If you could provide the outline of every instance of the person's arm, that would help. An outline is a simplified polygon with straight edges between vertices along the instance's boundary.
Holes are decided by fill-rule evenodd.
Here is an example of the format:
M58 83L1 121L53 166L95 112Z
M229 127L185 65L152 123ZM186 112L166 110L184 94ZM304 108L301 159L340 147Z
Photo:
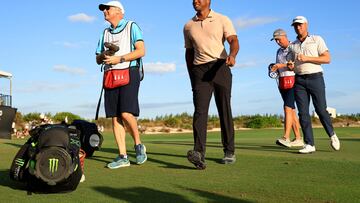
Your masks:
M281 69L287 67L287 64L277 63L276 64L272 66L271 71L275 72L276 71L279 69Z
M236 35L232 35L228 37L227 38L227 42L229 43L230 47L230 52L227 58L226 59L226 64L231 67L235 65L236 61L236 57L239 50L239 44L238 39Z
M306 56L302 54L298 54L297 56L297 60L301 62L311 63L320 64L318 65L325 64L329 64L331 60L330 54L329 51L325 51L325 52L321 54L317 57L314 57Z
M105 55L104 63L106 64L113 65L117 64L121 62L121 58L124 58L124 61L132 61L142 57L145 55L145 46L143 41L138 41L135 43L135 47L134 51L122 56L109 56Z
M185 55L186 63L188 70L192 69L194 65L193 63L194 59L194 49L192 48L186 48Z
M101 35L97 45L96 52L95 51L96 55L96 63L99 65L103 63L104 57L103 50L104 52L104 34L105 30Z

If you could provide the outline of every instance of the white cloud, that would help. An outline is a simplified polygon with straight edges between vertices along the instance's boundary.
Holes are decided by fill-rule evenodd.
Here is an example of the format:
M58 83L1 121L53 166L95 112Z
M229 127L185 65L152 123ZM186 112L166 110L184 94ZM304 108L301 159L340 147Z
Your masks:
M79 14L75 14L68 17L68 21L69 20L72 22L83 22L88 23L93 22L96 18L92 16L90 16L84 13L77 13Z
M79 88L80 86L79 84L61 83L51 83L43 81L32 81L34 82L29 82L29 84L22 87L17 88L17 92L22 93L30 93L49 92L53 92L66 90Z
M279 18L271 17L258 17L254 18L240 17L234 21L235 27L240 28L238 29L243 29L251 27L255 27L255 26L267 24L279 21L280 20Z
M170 72L174 72L176 69L176 64L172 63L167 63L157 62L155 63L148 63L144 64L144 71L148 73L154 73L161 74Z
M56 41L52 43L57 46L61 46L67 48L81 48L89 45L89 43L84 41L77 42L61 41Z
M82 68L72 68L65 65L55 65L53 68L54 71L59 72L68 73L74 75L72 74L79 75L83 75L87 72Z
M253 67L257 65L257 63L253 61L250 61L246 62L238 64L235 65L235 68L246 68Z

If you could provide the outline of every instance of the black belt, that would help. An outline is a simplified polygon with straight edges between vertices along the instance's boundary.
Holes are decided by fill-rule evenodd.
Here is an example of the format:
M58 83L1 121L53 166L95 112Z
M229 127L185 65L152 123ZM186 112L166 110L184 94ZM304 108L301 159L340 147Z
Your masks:
M322 76L324 74L321 72L316 72L318 73L308 74L301 75L297 75L295 76L301 78L306 79L317 78Z

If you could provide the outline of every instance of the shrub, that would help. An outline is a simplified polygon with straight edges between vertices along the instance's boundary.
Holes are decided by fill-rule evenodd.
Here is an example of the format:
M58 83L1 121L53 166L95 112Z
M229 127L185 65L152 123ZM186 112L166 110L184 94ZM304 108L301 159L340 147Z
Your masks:
M266 115L262 116L260 115L256 115L254 116L250 116L245 123L245 127L250 128L258 128L256 129L262 128L277 127L281 127L281 119L279 116L273 115Z
M68 112L58 112L60 113L56 113L53 118L55 121L60 122L64 121L67 116L68 122L68 123L72 123L74 119L75 120L82 119L81 117L72 113Z

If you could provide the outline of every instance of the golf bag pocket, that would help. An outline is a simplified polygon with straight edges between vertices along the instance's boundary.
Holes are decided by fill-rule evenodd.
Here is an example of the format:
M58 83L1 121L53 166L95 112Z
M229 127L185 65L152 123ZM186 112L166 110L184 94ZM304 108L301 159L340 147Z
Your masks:
M80 131L80 136L81 148L85 151L86 155L86 157L90 157L93 156L94 152L100 150L101 146L103 142L103 137L98 130L98 126L94 123L83 120L74 120L71 124L71 126L73 126L78 130Z
M105 89L111 89L122 86L127 85L130 81L130 79L129 68L125 69L115 69L107 70L104 72L103 85Z
M295 76L282 76L284 77L279 77L279 88L285 90L293 88L293 87L295 83Z

